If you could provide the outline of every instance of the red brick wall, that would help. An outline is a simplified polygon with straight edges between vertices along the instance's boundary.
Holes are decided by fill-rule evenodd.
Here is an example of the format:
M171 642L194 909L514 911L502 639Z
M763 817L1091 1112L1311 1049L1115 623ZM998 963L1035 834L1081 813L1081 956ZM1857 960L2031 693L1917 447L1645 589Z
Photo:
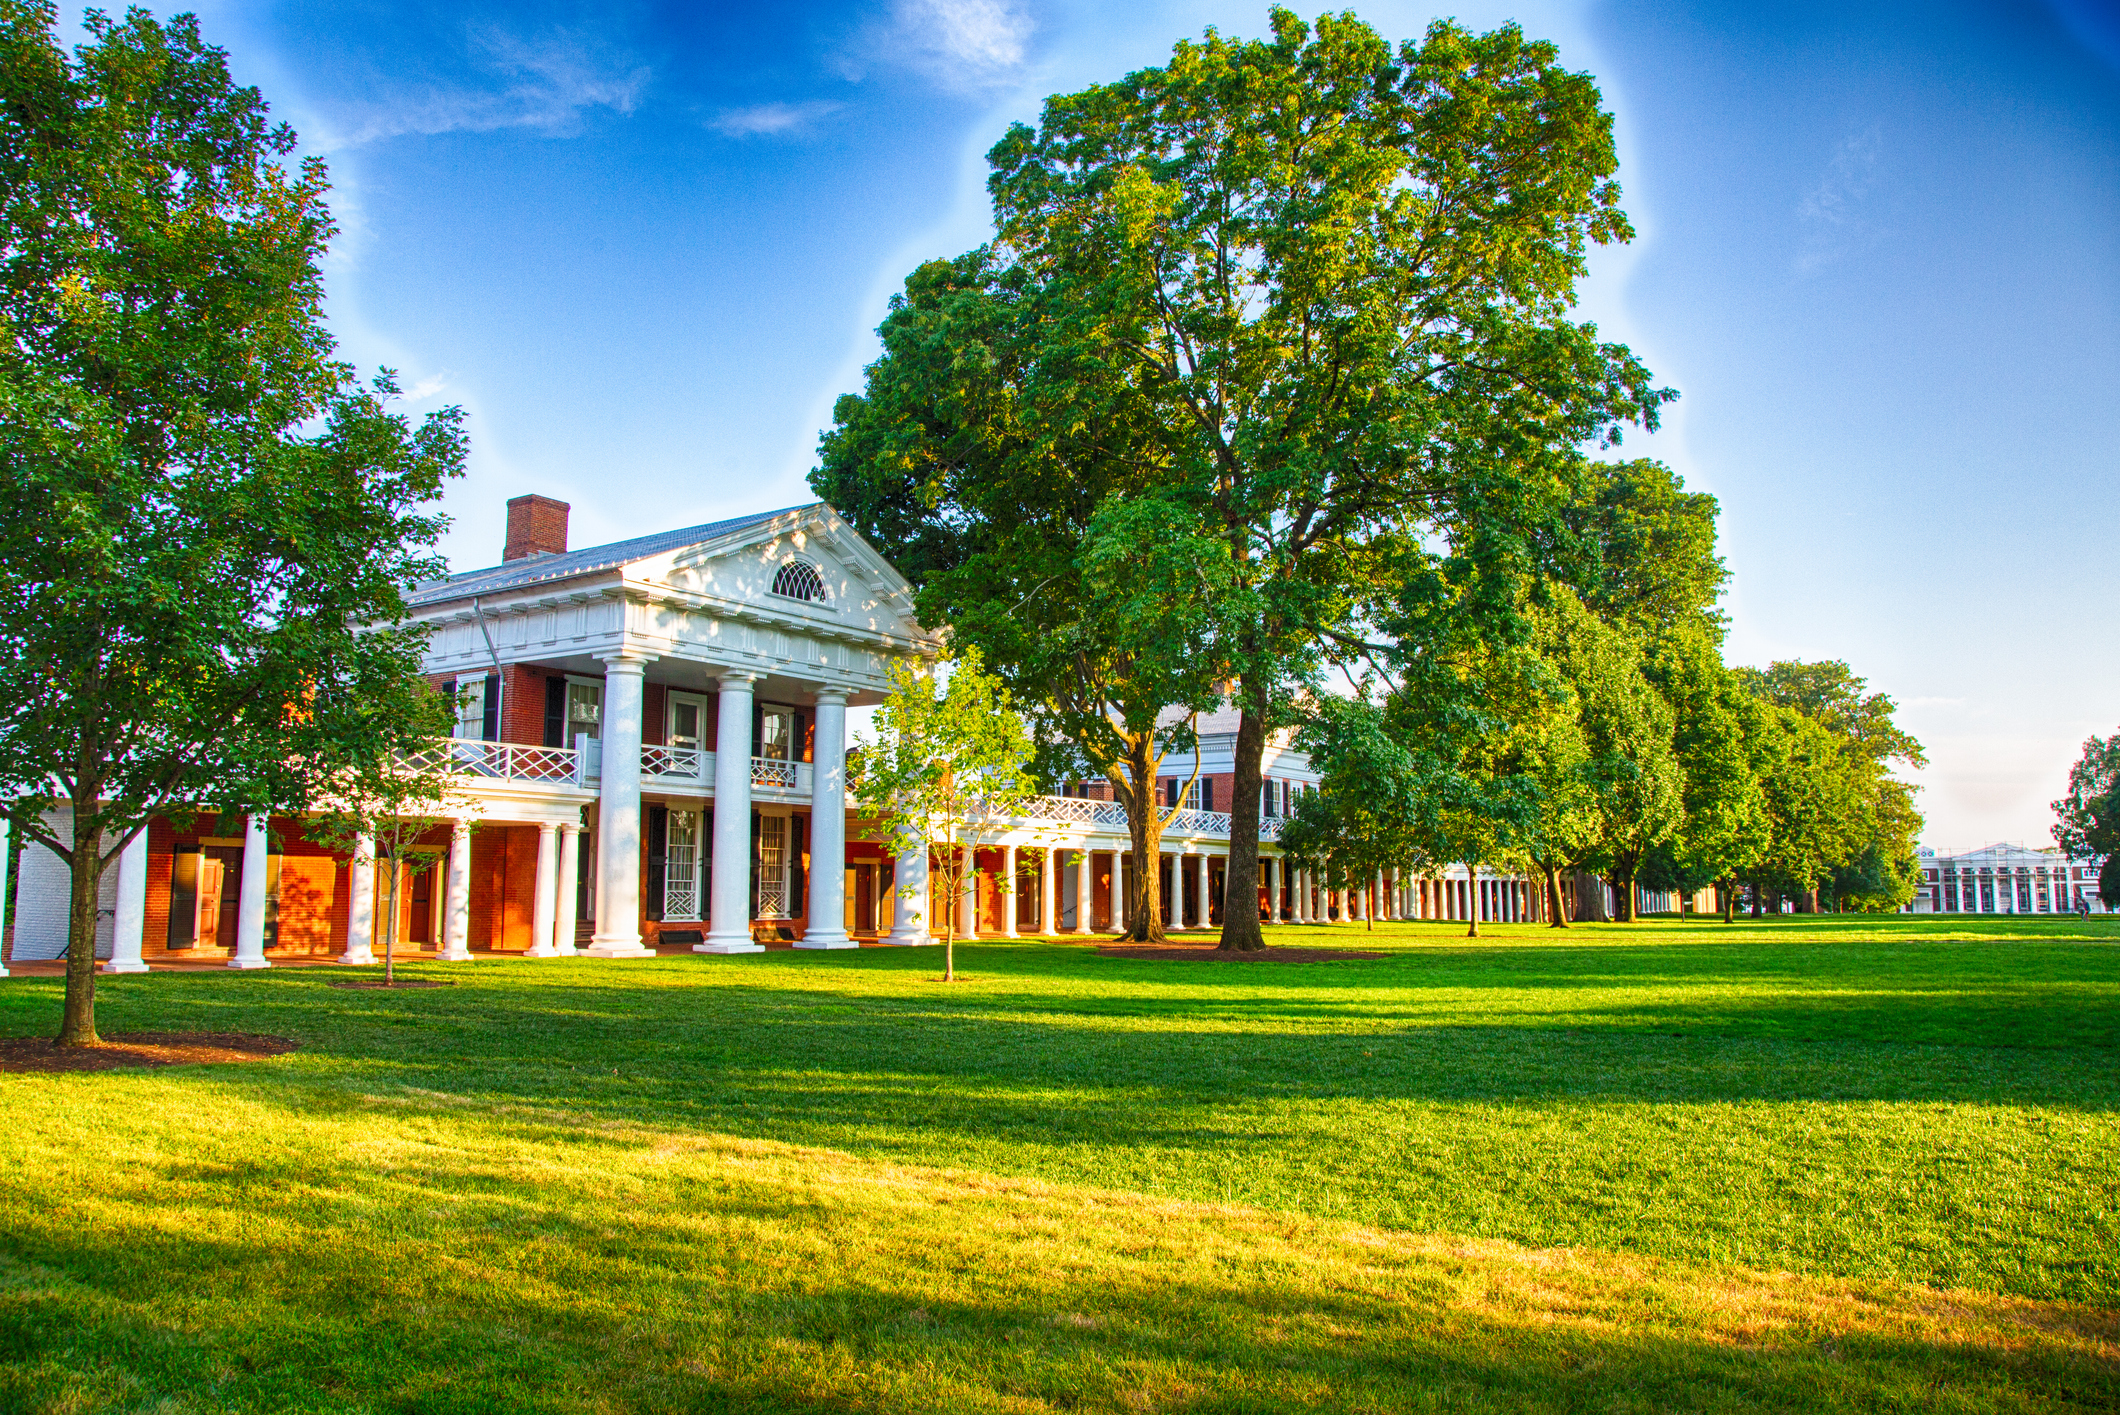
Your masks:
M503 556L506 561L537 553L561 554L567 549L570 504L546 496L531 494L510 499L507 503L506 537Z

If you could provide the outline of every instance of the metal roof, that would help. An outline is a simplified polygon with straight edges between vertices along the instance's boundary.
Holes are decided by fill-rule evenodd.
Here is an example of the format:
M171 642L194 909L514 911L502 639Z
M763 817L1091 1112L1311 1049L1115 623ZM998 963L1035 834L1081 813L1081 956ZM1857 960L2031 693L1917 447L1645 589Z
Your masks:
M468 571L417 588L407 596L407 605L416 607L606 571L640 559L692 545L717 540L824 504L815 502L557 554L525 557L488 568Z

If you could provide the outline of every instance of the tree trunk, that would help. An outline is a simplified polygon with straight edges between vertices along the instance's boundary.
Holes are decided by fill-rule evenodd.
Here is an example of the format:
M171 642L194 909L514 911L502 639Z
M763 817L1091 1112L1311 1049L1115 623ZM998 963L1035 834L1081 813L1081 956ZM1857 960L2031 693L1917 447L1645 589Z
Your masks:
M1616 874L1606 879L1612 890L1614 902L1613 921L1621 923L1634 923L1634 903L1631 879L1626 879Z
M1570 927L1560 885L1557 867L1551 863L1544 863L1542 868L1549 911L1549 927L1564 929Z
M96 935L102 867L100 825L80 823L94 816L98 803L92 796L85 810L78 798L74 804L66 979L62 1026L56 1042L63 1047L92 1047L101 1043L95 1027Z
M1153 736L1146 734L1130 739L1124 778L1110 774L1115 790L1126 803L1133 868L1127 872L1125 900L1114 899L1113 931L1121 937L1141 943L1163 943L1167 935L1160 907L1162 805L1157 799Z
M1726 924L1734 923L1736 888L1734 880L1718 884L1717 888L1722 908L1722 921Z
M1266 726L1263 712L1269 697L1263 688L1255 688L1249 675L1239 684L1244 700L1236 739L1229 856L1226 867L1224 920L1218 948L1246 952L1262 950L1265 946L1258 905L1259 828Z

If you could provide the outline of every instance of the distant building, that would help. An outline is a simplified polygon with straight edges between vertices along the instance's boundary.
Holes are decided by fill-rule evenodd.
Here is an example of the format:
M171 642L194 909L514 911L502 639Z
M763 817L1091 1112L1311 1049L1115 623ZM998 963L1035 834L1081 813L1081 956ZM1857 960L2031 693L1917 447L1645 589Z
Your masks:
M1914 901L1901 912L1928 913L2039 914L2074 912L2079 899L2087 901L2092 912L2107 912L2098 895L2099 860L2065 860L2055 848L2034 848L2020 843L2002 842L1970 850L1924 847L1918 851L1923 878Z

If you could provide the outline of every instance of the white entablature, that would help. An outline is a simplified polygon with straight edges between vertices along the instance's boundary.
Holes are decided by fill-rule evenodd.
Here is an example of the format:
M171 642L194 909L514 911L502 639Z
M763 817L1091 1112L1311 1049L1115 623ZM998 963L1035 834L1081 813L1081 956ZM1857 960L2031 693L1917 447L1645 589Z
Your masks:
M935 654L939 642L914 621L910 586L827 505L818 503L575 551L527 556L420 588L409 599L413 619L436 625L424 667L436 674L473 674L501 663L537 660L597 673L603 660L621 654L788 679L857 696L881 694L891 658ZM791 565L807 567L824 597L805 599L774 591L775 580Z

